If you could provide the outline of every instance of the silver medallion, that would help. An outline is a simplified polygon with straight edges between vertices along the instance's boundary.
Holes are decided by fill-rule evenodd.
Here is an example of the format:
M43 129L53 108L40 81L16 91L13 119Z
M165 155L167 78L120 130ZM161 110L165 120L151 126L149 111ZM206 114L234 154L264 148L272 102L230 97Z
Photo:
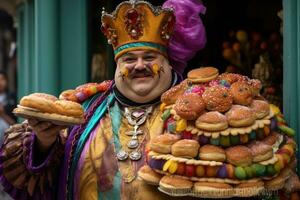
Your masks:
M127 144L128 148L133 149L137 148L139 145L139 143L137 139L131 139Z
M119 161L123 161L127 159L129 155L128 154L126 151L122 150L121 150L117 153L117 157Z
M136 161L141 159L142 155L140 151L134 151L130 153L129 156L131 160Z
M143 133L143 131L141 130L134 131L133 129L133 131L129 131L125 133L125 134L129 136L138 135L142 135Z

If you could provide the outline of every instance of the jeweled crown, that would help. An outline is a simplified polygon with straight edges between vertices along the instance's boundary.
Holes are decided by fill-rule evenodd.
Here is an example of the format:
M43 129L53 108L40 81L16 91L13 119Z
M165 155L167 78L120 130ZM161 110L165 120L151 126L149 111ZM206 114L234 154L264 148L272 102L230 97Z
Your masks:
M119 5L113 13L109 14L104 11L102 13L102 21L101 30L107 38L109 43L113 46L116 59L128 51L137 50L152 50L167 55L167 46L175 25L175 17L172 9L166 9L159 7L153 7L150 3L143 1L125 1Z

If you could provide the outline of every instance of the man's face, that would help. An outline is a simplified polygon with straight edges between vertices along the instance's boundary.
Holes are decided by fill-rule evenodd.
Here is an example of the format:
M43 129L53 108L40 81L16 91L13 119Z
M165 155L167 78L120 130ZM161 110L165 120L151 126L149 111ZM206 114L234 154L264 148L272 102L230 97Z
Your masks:
M119 91L125 96L131 100L140 103L145 103L150 101L158 97L165 91L170 87L172 79L171 68L166 58L160 54L153 51L145 51L141 50L139 51L132 51L121 56L117 61L117 67L115 75L115 79L116 85Z

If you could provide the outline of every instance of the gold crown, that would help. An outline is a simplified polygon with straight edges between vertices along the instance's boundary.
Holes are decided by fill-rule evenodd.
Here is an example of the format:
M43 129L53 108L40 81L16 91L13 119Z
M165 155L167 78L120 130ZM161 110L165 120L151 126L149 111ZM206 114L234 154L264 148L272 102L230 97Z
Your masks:
M121 3L112 14L107 14L104 10L102 13L102 23L101 30L107 38L109 43L113 45L115 56L116 59L128 51L137 50L154 50L167 56L167 46L175 25L175 17L172 9L166 9L159 7L153 7L150 3L143 1L126 1Z

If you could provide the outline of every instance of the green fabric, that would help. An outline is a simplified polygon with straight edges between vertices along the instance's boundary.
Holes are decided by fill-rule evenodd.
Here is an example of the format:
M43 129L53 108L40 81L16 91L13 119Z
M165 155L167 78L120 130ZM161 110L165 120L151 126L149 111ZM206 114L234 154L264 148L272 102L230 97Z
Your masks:
M101 94L102 93L98 93L96 94L87 100L85 101L84 102L82 105L83 108L86 113L87 110L91 105Z
M121 109L119 107L117 102L116 101L114 105L111 109L110 107L110 114L112 122L112 127L114 139L114 143L116 151L117 153L120 149L121 151L121 145L119 141L119 136L118 132L121 125L121 118L122 120Z
M104 192L99 192L98 195L98 200L120 200L121 198L120 196L121 192L120 194L121 184L120 186L121 182L121 175L119 171L118 171L115 176L114 178L113 187L110 191Z
M121 111L116 101L113 106L114 107L111 107L109 111L112 123L113 138L111 142L114 142L114 144L116 152L117 152L121 149L121 145L119 141L119 134L118 134L120 126L121 126L121 120L122 118ZM113 187L111 190L104 192L99 192L98 195L98 199L100 200L105 199L109 199L118 200L122 198L120 197L121 191L121 175L119 171L118 171L115 176L114 178Z
M148 42L135 42L137 43L132 43L126 44L118 48L114 51L115 55L116 55L120 52L124 50L129 48L146 47L150 47L155 48L162 52L167 53L167 51L165 47L159 44Z
M77 145L71 165L68 180L68 199L73 199L73 186L74 182L73 182L76 169L77 169L77 164L79 160L80 156L85 144L88 139L90 134L93 129L99 122L99 121L104 115L107 111L107 105L109 105L114 101L114 97L113 95L109 95L109 96L105 98L101 104L96 110L87 125L85 129L81 135L78 141Z

